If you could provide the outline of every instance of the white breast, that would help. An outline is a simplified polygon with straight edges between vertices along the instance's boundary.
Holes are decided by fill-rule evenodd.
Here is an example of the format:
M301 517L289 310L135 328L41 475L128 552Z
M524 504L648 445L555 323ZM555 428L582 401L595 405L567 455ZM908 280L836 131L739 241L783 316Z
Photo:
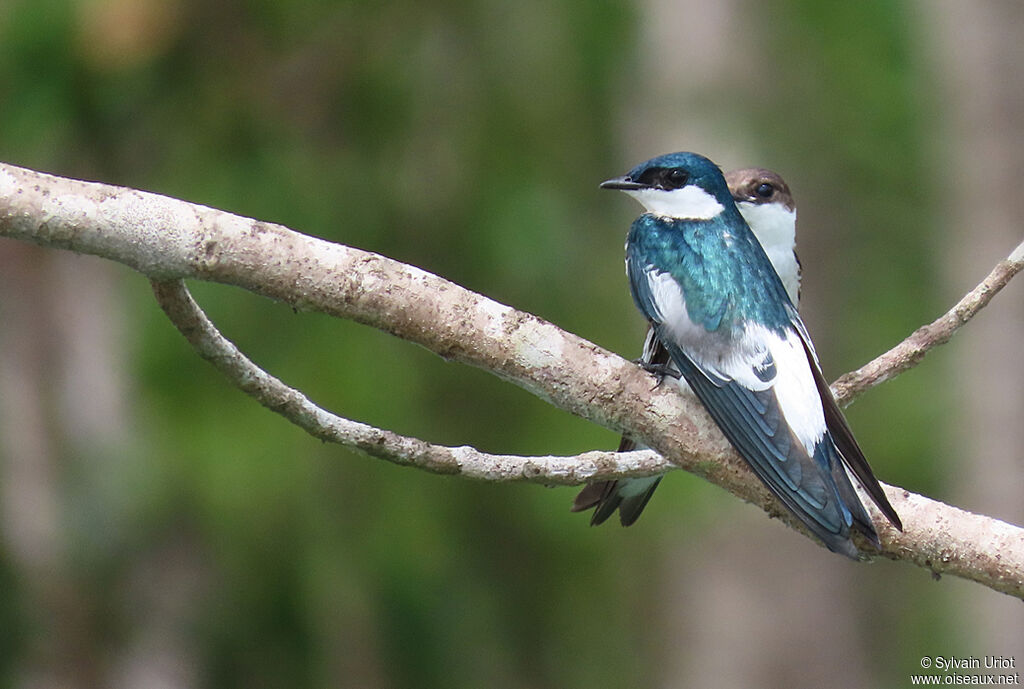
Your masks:
M800 278L799 268L794 251L795 243L796 210L790 211L780 204L757 204L746 202L741 202L736 205L762 246L780 278L793 304L798 306Z

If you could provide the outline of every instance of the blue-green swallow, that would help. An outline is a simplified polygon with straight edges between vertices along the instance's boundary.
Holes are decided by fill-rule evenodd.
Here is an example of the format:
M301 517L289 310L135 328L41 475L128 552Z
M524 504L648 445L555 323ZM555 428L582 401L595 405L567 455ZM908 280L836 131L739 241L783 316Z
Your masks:
M896 529L903 526L866 461L821 372L812 343L782 280L738 209L721 170L710 160L694 153L675 153L648 160L621 177L602 182L602 188L622 190L637 199L646 209L632 224L626 243L626 267L633 298L678 371L734 447L764 483L829 549L856 559L859 553L850 536L853 530L861 533L878 548L877 532L852 482L853 476Z
M726 173L725 178L734 201L780 277L793 304L798 307L801 269L795 250L796 232L796 206L788 184L777 172L763 168L743 168ZM664 475L588 483L575 498L572 512L595 508L591 521L592 526L601 524L618 509L622 526L629 526L637 520ZM640 362L647 367L664 367L668 374L678 376L667 351L656 338L654 328L648 328ZM619 446L620 453L643 448L624 435Z

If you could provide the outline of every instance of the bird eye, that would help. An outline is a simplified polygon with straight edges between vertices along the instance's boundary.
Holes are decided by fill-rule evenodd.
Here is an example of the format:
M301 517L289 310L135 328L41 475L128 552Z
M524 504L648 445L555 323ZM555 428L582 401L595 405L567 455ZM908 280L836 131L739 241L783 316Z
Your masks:
M668 170L664 178L666 188L671 189L678 189L682 187L687 183L689 176L687 172L677 168Z
M768 198L773 194L775 190L773 185L766 182L761 184L755 189L755 193L759 196L763 198Z

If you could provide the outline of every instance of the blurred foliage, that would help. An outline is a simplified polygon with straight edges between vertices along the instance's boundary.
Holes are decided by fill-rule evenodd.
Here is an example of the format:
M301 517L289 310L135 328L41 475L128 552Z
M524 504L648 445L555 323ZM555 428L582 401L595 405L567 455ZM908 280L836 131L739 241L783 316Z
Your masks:
M236 0L6 0L0 11L0 159L32 168L147 189L270 221L406 261L551 321L628 357L638 353L641 330L623 278L621 248L631 210L595 186L652 151L621 158L613 142L628 115L629 69L640 40L640 9L616 0L367 2ZM656 635L658 544L685 541L733 509L733 500L681 474L668 479L638 527L589 529L585 518L567 513L573 491L474 483L401 469L316 442L235 392L193 353L159 313L142 278L121 270L119 280L132 348L132 469L107 491L71 453L65 458L73 564L96 634L97 664L140 623L132 599L139 560L193 562L192 610L183 623L199 657L198 678L207 686L585 687L653 685L664 644ZM787 172L801 206L801 237L810 239L804 266L823 312L841 313L842 327L824 319L812 324L832 376L866 360L936 313L931 258L924 249L929 103L910 25L897 3L780 2L763 47L786 94L753 88L729 113L757 133L755 161ZM560 412L512 386L366 328L288 309L230 288L194 284L196 296L227 335L266 368L337 413L433 441L509 453L571 453L616 445L614 434ZM945 410L933 374L912 373L866 398L851 411L854 424L885 478L919 490L939 489L942 470L928 420ZM915 647L941 648L940 610L919 587L923 574L909 571L895 581L870 576L866 597L906 600L884 620ZM11 673L26 640L16 571L0 556L0 672ZM905 676L906 659L889 645L878 648L881 676Z

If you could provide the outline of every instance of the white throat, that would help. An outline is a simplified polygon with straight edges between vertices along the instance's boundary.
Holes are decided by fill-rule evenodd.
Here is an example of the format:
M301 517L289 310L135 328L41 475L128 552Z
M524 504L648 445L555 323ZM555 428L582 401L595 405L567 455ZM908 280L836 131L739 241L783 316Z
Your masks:
M641 203L648 212L677 219L698 220L709 220L718 216L725 208L710 194L696 185L689 185L682 188L669 191L658 189L650 189L628 190L626 192Z

